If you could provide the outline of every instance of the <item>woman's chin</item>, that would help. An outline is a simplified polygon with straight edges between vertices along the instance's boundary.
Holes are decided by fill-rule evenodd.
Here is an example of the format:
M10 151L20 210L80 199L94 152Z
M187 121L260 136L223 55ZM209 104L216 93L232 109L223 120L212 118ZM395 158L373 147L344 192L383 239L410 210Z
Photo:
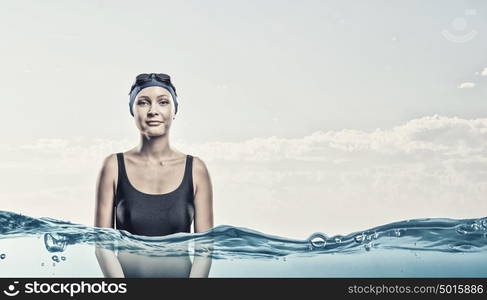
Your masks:
M166 131L162 130L148 130L146 131L145 131L144 135L152 137L155 137L162 136L166 134Z

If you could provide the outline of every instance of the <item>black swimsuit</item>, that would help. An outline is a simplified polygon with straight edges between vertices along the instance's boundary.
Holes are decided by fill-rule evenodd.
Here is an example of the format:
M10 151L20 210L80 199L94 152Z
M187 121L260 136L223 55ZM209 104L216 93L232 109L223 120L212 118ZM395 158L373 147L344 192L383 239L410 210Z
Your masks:
M114 207L115 211L115 225L117 230L125 230L135 235L152 236L162 236L180 232L189 232L194 218L194 202L192 168L193 157L187 154L183 179L176 190L163 194L146 194L136 189L128 179L124 162L123 153L117 153L118 167L118 181ZM176 257L149 257L119 250L118 255L125 277L188 277L191 269L191 262L189 255Z
M146 194L136 189L130 182L127 175L124 162L123 153L117 153L119 172L115 205L116 207L116 229L125 230L133 234L148 236L162 236L180 232L190 232L191 225L194 217L194 202L193 189L192 166L193 157L187 154L183 179L177 190L163 194Z

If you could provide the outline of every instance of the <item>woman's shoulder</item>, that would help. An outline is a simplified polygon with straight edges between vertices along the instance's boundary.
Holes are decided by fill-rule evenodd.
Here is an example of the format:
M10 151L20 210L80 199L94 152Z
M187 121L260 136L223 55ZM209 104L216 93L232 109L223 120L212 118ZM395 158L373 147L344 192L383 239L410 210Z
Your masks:
M115 191L116 187L116 184L118 176L118 164L117 160L116 153L112 153L108 155L103 159L103 160L101 168L99 172L99 181L104 183L105 186L112 186Z
M112 153L106 156L105 157L103 161L103 167L105 167L111 169L116 168L118 164L117 159L117 153Z
M118 168L117 153L112 153L104 157L102 164L102 172L110 177L114 178L118 176Z
M210 175L206 164L203 159L197 156L193 156L193 169L192 167L193 182L195 195L202 192L211 193L212 185Z
M193 176L195 179L195 181L208 180L209 178L209 172L206 164L202 158L198 156L192 155L193 159Z
M197 170L198 171L202 171L206 169L207 169L206 164L202 158L198 156L192 155L191 155L193 159L193 168Z

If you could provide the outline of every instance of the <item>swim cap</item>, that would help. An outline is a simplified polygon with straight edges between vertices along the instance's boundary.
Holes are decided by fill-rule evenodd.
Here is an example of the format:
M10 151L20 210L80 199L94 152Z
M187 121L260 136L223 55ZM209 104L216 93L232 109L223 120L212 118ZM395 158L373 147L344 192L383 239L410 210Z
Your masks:
M144 73L140 74L136 77L135 83L133 84L129 93L129 109L132 116L134 115L132 108L133 103L138 93L144 88L152 86L159 86L164 88L168 90L172 97L174 101L175 107L175 115L178 110L178 105L177 98L176 89L172 83L169 75L161 73L152 73L148 74Z

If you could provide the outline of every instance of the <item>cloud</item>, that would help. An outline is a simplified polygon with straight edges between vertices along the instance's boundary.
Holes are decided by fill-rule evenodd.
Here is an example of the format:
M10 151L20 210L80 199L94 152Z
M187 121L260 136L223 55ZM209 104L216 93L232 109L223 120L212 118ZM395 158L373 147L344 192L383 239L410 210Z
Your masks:
M475 87L475 83L471 82L464 82L462 83L457 87L461 89L466 88L471 88Z
M487 119L479 119L467 120L454 117L444 117L435 115L413 120L399 126L388 129L377 129L369 132L360 130L348 129L337 131L318 131L302 138L290 139L274 137L253 139L245 141L232 143L224 142L210 142L202 144L188 144L183 147L198 153L209 160L263 162L287 160L314 161L329 162L347 161L359 154L369 154L384 158L390 156L406 158L420 158L433 154L437 156L449 156L456 155L460 157L475 154L479 154L486 150L487 132Z

